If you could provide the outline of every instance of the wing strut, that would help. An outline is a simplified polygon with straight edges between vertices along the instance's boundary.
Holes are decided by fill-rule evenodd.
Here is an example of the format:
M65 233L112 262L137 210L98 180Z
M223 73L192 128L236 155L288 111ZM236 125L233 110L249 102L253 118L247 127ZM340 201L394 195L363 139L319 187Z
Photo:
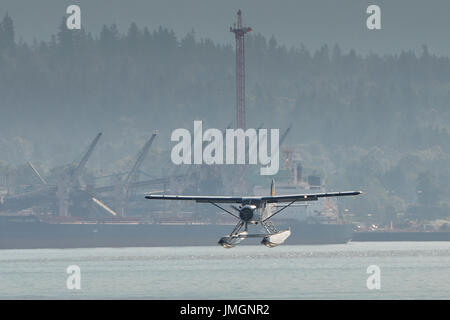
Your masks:
M238 219L240 219L240 218L231 212L225 209L213 202L208 202L211 204L217 207L227 213L233 216Z
M295 200L291 202L280 209L268 217L261 221L264 222L271 218L283 210L290 206L295 202L298 200Z

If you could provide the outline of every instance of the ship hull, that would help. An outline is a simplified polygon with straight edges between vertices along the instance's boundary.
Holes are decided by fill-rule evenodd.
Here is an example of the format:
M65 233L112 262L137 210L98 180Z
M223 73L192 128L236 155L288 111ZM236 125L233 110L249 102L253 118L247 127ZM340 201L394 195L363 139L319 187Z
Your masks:
M439 232L435 231L394 231L361 231L357 232L354 232L352 236L352 241L357 242L399 241L450 241L450 232L446 231Z
M63 248L121 247L154 247L177 246L194 246L217 245L219 239L232 231L234 225L216 224L146 224L108 223L63 223L59 224L42 222L9 222L0 224L0 249ZM291 235L284 243L288 245L309 244L329 244L346 243L351 240L352 229L350 225L308 224L304 222L297 222L290 225ZM260 244L261 239L247 239L242 244Z

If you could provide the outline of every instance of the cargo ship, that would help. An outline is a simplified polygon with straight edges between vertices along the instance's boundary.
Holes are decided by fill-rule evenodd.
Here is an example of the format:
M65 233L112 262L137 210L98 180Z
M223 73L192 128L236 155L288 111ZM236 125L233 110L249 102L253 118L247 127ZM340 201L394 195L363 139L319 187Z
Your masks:
M0 249L64 248L125 247L201 246L217 245L220 238L230 234L235 224L235 220L204 221L190 218L166 220L150 219L143 217L113 217L92 219L72 217L44 216L30 214L0 215ZM286 209L280 219L273 221L276 226L282 228L290 228L292 235L286 240L285 245L322 244L343 244L349 242L352 237L352 225L340 221L336 204L331 200L318 200L310 203L290 207ZM310 176L307 182L296 181L295 183L288 182L277 184L277 192L285 194L316 192L321 192L325 191L318 177ZM253 190L254 195L269 194L269 189L256 186ZM253 245L260 244L260 239L246 239L243 245ZM179 214L183 217L189 215ZM251 228L259 228L258 225Z
M450 231L414 231L396 230L394 231L357 231L353 232L352 237L352 242L378 242L401 241L450 241Z
M76 207L83 215L67 215L68 206L63 210L55 210L49 214L29 209L15 213L14 208L22 209L39 205L38 199L28 197L26 202L19 196L12 206L10 198L9 203L10 211L0 215L0 249L63 248L124 247L202 246L217 245L220 238L231 233L236 223L233 219L210 219L217 213L208 211L201 214L199 207L191 207L188 215L179 210L187 210L185 206L169 208L148 203L141 194L135 201L138 206L131 210L132 216L116 215L98 216L86 215L85 211L88 205ZM303 205L294 205L284 210L279 220L272 220L277 228L290 228L291 236L286 240L285 245L316 244L341 244L349 242L352 237L352 225L344 223L339 218L337 206L333 200L322 199ZM325 192L325 188L317 175L310 175L305 182L302 178L302 167L298 159L293 159L286 168L281 170L281 174L277 178L277 193L286 194ZM86 192L82 192L85 198L72 196L72 203L88 203L92 197ZM251 191L255 195L270 195L270 188L257 186ZM260 239L246 239L242 244L260 244ZM65 203L54 196L49 201L55 206ZM99 136L91 144L85 158L91 152ZM40 199L49 192L42 192L38 190ZM154 134L147 143L148 148L155 134ZM95 190L100 193L101 187ZM46 185L46 190L51 188ZM102 207L107 207L102 203Z
M0 216L0 249L65 248L121 247L154 247L177 246L199 246L216 245L219 238L230 233L233 228L232 224L173 223L149 223L136 220L120 221L74 221L66 222L44 221L35 216ZM305 221L285 221L281 223L289 223L292 233L286 244L318 244L347 243L351 238L352 230L351 225L340 225L313 223ZM260 244L256 239L247 239L244 244Z

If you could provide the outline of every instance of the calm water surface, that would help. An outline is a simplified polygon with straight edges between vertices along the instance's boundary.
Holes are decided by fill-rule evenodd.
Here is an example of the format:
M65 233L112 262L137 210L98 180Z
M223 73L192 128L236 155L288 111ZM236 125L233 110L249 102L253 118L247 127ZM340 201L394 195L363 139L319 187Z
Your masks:
M0 299L450 299L450 242L387 242L355 243L342 245L300 246L282 246L270 249L263 246L241 246L228 250L218 247L118 248L74 249L0 250ZM78 265L81 271L81 290L68 290L66 284L68 276L66 270L69 265ZM378 265L381 271L381 290L368 290L366 283L368 276L366 268L371 265Z

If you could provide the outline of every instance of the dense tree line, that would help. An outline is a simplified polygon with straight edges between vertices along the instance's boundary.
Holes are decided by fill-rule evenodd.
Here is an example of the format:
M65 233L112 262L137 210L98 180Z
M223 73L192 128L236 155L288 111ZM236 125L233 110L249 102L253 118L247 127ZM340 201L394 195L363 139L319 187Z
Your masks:
M193 119L202 119L208 127L224 128L234 120L234 46L217 44L209 39L197 39L194 30L180 37L168 28L143 28L132 23L126 33L120 33L116 25L104 26L99 35L93 35L86 30L67 30L63 20L56 34L48 41L20 42L15 38L13 20L7 14L0 23L0 159L4 165L18 164L30 159L39 162L47 170L78 156L89 139L98 131L107 132L107 137L92 165L98 169L116 171L127 165L150 131L157 128L162 132L148 171L163 172L172 130L181 127L192 129ZM365 189L369 195L357 200L353 208L363 216L372 211L381 220L392 220L397 213L423 216L431 211L447 216L450 190L450 57L433 55L425 45L420 53L409 51L393 55L370 54L363 56L353 51L343 52L338 45L326 45L313 53L303 45L288 48L260 34L250 34L246 40L246 58L247 122L249 127L286 128L293 124L287 143L298 147L306 167L320 171L331 188L349 187Z

